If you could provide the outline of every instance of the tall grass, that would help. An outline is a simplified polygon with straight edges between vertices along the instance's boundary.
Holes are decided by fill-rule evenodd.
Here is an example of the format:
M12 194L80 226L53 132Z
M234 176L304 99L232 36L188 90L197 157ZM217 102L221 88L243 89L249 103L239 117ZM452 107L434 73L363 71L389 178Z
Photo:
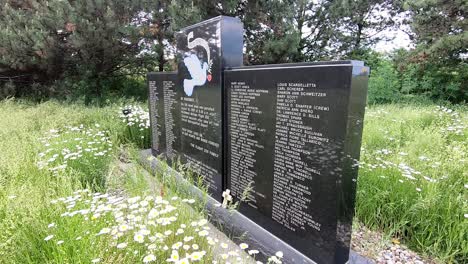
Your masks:
M245 244L232 246L213 236L203 211L203 202L189 197L190 193L181 186L176 184L170 174L161 173L158 180L167 188L162 192L148 189L148 182L141 170L125 173L117 179L118 164L128 161L135 161L135 147L148 145L147 138L149 134L146 115L138 106L139 116L120 118L121 109L116 104L103 108L85 107L81 105L66 105L54 102L32 105L11 100L0 102L0 111L4 116L0 121L0 231L0 263L159 263L163 262L184 263L201 260L205 262L218 261L242 261L245 255L242 251L249 249L249 254L254 257L259 252L251 249ZM281 264L282 253L270 259ZM127 154L121 152L122 144L126 144Z
M400 238L407 244L418 251L434 255L447 262L468 263L468 202L467 129L467 107L458 107L455 111L447 108L432 106L385 105L372 107L367 110L364 128L360 170L358 182L356 217L367 226L383 230L390 236Z
M67 125L78 126L82 124L87 126L94 125L98 122L105 128L114 133L119 133L126 128L115 121L114 113L111 108L87 108L77 105L64 105L52 102L36 105L29 105L25 103L18 103L11 100L0 102L0 112L2 116L0 121L0 231L0 263L37 263L37 255L44 255L46 251L41 245L45 231L54 212L49 203L52 198L68 195L77 189L85 187L79 178L89 173L89 159L84 159L66 174L60 173L53 173L49 170L39 168L38 163L40 159L38 154L45 151L45 146L41 139L52 129L63 128ZM105 174L105 166L94 166L94 175ZM74 148L75 142L68 142L68 148ZM60 147L66 147L65 143Z
M193 203L189 192L175 182L169 174L160 174L159 182L165 186L154 195L164 195L163 199L150 196L150 190L142 173L129 173L116 181L113 166L121 160L134 160L133 154L125 158L121 156L122 143L135 152L134 146L147 146L148 127L128 123L127 117L119 117L122 108L116 105L100 108L51 102L35 105L8 100L0 102L0 220L0 263L88 263L92 261L107 263L133 263L156 258L155 262L163 262L173 257L174 246L181 259L189 259L192 253L204 255L204 260L235 261L246 246L225 249L228 245L198 233L205 227L194 224L205 218L202 204ZM455 111L434 106L387 105L370 107L366 114L357 196L356 217L368 227L382 230L390 236L398 238L416 250L449 262L467 263L468 246L468 204L466 107L458 107ZM152 225L148 212L158 207L158 202L178 208L168 217L174 217L166 227ZM117 236L115 232L121 224L121 216L139 215L142 221L131 225L133 231ZM154 235L169 230L176 232L184 224L190 227L178 235L167 233L160 244L153 245ZM119 208L138 203L138 211ZM144 243L137 242L136 234L144 234ZM186 236L194 236L190 243L183 241ZM269 261L280 261L281 253ZM96 215L97 208L108 208ZM257 251L249 248L254 257ZM140 203L147 198L148 204ZM213 247L222 247L212 252Z

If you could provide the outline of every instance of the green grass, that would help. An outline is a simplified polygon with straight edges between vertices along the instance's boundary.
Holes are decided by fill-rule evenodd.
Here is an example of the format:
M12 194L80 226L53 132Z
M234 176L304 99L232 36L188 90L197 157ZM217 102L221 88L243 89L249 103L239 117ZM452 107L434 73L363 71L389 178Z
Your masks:
M101 263L139 263L151 252L160 263L171 257L173 244L190 235L201 250L206 251L205 261L228 256L214 252L209 244L214 242L198 234L203 227L191 226L192 222L207 217L203 211L203 200L193 204L185 187L176 184L169 174L157 174L158 185L150 186L142 168L129 172L120 172L119 165L122 160L135 163L136 147L148 147L149 131L137 126L130 127L120 118L121 109L117 104L101 108L51 102L36 104L7 100L0 103L0 218L0 263L88 263L98 258ZM398 238L415 250L438 258L447 263L466 263L468 250L467 187L467 133L466 128L468 111L466 107L456 107L457 116L438 109L434 106L388 105L369 107L366 114L356 208L356 220L371 228L383 231L389 236ZM96 191L122 198L129 207L128 197L141 196L141 200L164 193L164 200L178 209L168 214L177 218L165 227L152 225L146 218L148 211L156 206L154 199L148 198L149 203L142 212L122 209L104 197L95 201L96 206L92 207L90 202ZM146 219L139 228L115 238L110 234L95 235L109 227L113 231L121 224L115 213L119 211L126 217L140 214ZM154 246L147 235L143 244L134 241L134 233L146 228L154 235L168 230L177 231L183 223L188 225L184 235L178 236L171 234L164 237L164 241ZM113 209L94 217L95 212L84 215L62 216L66 212L96 208L100 205ZM81 200L64 202L61 198L72 197L79 194ZM128 242L126 249L117 249L116 244ZM220 249L225 255L239 249ZM50 235L55 235L49 241L43 240ZM70 127L80 127L79 131ZM177 200L170 199L177 195ZM220 241L214 243L219 247Z
M236 259L240 254L240 247L233 245L218 249L215 255L212 250L223 245L221 241L212 236L212 232L206 224L203 199L197 200L190 197L186 187L176 183L169 173L161 173L155 178L145 174L143 168L136 164L137 147L149 147L147 121L141 108L139 115L128 118L120 116L122 108L116 105L100 108L50 102L37 105L9 100L0 102L0 112L4 115L0 122L0 242L0 263L90 263L94 260L100 263L142 263L145 259L160 263L172 258L187 259L203 255L203 261L208 263L219 258ZM133 164L127 172L120 169L125 165ZM142 234L142 242L135 236ZM120 230L125 225L129 230Z
M468 253L468 219L465 215L468 211L468 199L467 132L466 128L468 115L466 107L458 107L455 114L430 106L387 105L371 107L366 114L361 155L361 165L358 182L356 217L367 226L385 231L390 236L402 239L407 245L416 250L439 258L445 262L467 263Z

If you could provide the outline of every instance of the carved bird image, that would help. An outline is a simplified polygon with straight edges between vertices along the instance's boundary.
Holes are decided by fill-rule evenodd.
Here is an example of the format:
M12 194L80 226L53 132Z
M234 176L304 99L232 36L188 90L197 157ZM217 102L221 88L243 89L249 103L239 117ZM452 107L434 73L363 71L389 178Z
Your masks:
M192 79L185 79L183 84L184 88L184 92L185 92L187 96L191 96L193 92L195 86L200 86L205 84L207 79L208 64L207 62L201 63L199 59L196 54L192 54L184 58L184 63L188 70L190 74Z

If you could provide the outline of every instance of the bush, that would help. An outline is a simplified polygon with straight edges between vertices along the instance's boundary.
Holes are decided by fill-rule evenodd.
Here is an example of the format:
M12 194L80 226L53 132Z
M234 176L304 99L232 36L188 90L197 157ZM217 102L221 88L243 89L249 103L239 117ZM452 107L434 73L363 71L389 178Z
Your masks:
M4 99L9 97L13 97L15 95L16 91L16 87L13 81L10 80L6 82L1 86L0 87L0 99Z
M396 70L393 67L391 61L385 59L380 61L377 68L371 70L371 75L369 79L368 94L368 104L385 103L391 103L400 100L401 96L399 89L399 82Z
M445 100L454 103L462 103L468 101L467 79L468 81L468 64L462 60L456 61L436 60L416 54L416 51L403 51L399 50L394 55L395 64L401 84L401 93L410 94L422 95L433 100Z

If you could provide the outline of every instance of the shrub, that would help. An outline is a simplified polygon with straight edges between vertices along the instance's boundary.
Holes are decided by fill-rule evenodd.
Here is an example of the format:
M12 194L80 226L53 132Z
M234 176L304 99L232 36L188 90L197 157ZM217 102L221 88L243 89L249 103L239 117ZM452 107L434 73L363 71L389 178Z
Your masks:
M371 74L369 79L368 94L368 104L383 103L389 103L398 101L401 97L399 89L399 82L398 78L397 73L393 67L391 61L385 59L380 61L375 69L371 69Z

